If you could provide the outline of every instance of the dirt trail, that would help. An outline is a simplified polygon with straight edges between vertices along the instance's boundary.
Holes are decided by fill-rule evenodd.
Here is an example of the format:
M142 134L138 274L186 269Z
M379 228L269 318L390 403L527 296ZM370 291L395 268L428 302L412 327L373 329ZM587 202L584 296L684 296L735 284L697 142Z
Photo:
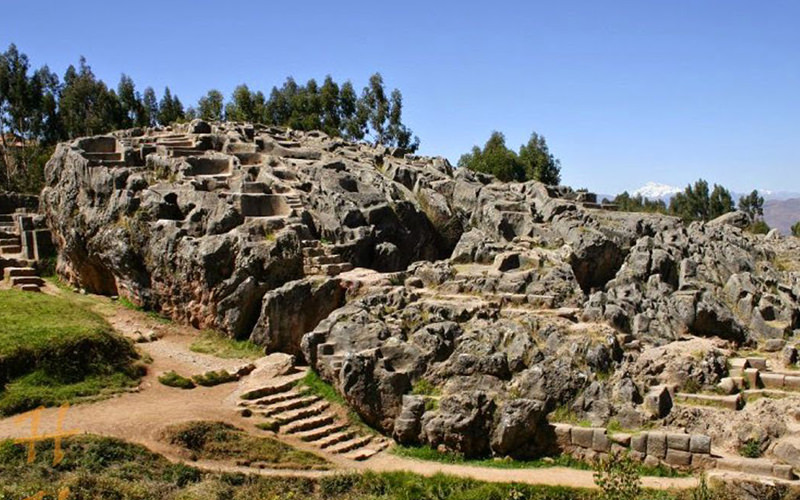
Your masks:
M159 439L168 425L195 420L211 420L227 422L258 435L267 434L256 429L251 421L242 417L235 411L234 384L224 384L214 387L198 387L192 390L181 390L164 386L157 381L158 375L171 369L187 376L214 369L235 369L246 362L242 360L228 360L193 352L188 348L199 332L188 327L171 324L163 324L141 312L131 310L100 300L104 314L115 329L128 337L138 337L138 332L156 332L162 338L154 342L137 344L153 360L137 391L123 394L101 401L76 405L70 408L64 421L63 430L76 429L80 432L114 437L142 445L175 461L183 459L179 450ZM338 455L323 453L300 440L284 439L290 445L322 455L334 465L335 471L298 471L255 469L212 461L199 461L190 463L205 470L254 473L264 475L316 477L344 471L408 471L427 476L442 473L491 482L509 482L589 488L594 488L593 472L559 467L536 469L508 469L446 464L403 458L384 452L365 462L349 461ZM681 489L694 487L698 481L694 478L665 478L645 477L642 482L646 487L663 489L672 488ZM18 422L17 417L0 419L0 439L30 436L30 422ZM58 408L44 409L41 416L40 433L55 433ZM63 293L48 285L47 293ZM268 358L259 363L270 363Z

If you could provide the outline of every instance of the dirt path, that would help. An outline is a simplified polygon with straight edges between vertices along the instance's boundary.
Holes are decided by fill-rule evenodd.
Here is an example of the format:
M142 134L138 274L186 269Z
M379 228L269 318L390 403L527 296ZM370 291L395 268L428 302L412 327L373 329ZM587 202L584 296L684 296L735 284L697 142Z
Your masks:
M129 337L137 337L139 333L156 333L162 338L154 342L138 344L141 350L152 358L147 375L143 378L138 391L119 395L102 401L77 405L69 409L63 425L64 430L76 429L80 432L114 437L142 445L175 461L183 460L180 450L160 440L164 430L168 425L195 420L211 420L227 422L258 435L265 435L264 431L257 430L251 421L240 416L235 410L235 384L224 384L214 387L198 387L192 390L181 390L164 386L157 381L158 375L171 369L187 376L214 369L235 369L246 362L242 360L228 360L193 352L188 348L198 332L188 327L161 323L143 313L112 304L99 298L102 312L116 330ZM301 449L322 455L334 465L335 470L326 472L312 471L262 470L211 461L191 462L196 466L211 471L243 472L267 475L317 477L342 471L408 471L427 476L442 473L489 482L509 482L589 488L594 488L593 472L559 467L536 469L508 469L446 464L409 459L382 452L366 462L354 462L337 455L323 453L299 440L285 439L287 443ZM19 423L16 417L0 419L0 439L30 436L30 422ZM698 484L695 478L665 478L645 477L643 485L650 488L690 488ZM55 432L58 408L44 409L41 417L40 432ZM270 364L272 356L259 360L259 365ZM274 363L279 364L284 360L276 355ZM48 293L62 293L49 286Z

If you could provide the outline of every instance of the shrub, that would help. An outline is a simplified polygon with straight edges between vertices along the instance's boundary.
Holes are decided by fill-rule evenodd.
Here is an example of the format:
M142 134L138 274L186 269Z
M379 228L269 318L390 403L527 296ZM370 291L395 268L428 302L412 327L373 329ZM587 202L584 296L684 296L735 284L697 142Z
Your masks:
M759 458L762 454L761 446L759 440L750 438L746 441L740 446L739 450L739 454L744 457L751 458Z
M208 387L231 382L238 381L239 377L235 374L232 374L224 370L218 371L210 371L203 374L193 376L192 379L197 385Z
M607 458L599 461L595 469L594 478L595 483L603 492L602 499L607 500L638 500L642 491L641 482L637 464L625 454L612 454Z
M194 382L190 379L182 376L173 371L169 371L161 375L158 379L161 384L171 387L174 387L184 389L193 389L195 386Z

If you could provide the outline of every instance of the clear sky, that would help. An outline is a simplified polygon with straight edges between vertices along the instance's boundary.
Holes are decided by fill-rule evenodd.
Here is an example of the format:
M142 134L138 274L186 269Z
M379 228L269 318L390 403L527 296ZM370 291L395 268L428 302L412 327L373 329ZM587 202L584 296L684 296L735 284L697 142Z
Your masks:
M405 121L422 140L421 153L447 156L453 163L474 144L483 144L493 129L505 132L508 144L517 148L534 129L546 137L552 151L562 160L564 183L608 194L636 188L649 181L683 185L701 176L740 192L753 188L800 191L800 1L681 0L473 2L459 1L350 2L346 1L223 2L217 1L27 1L5 2L0 12L0 43L4 49L12 41L38 66L45 62L60 75L83 54L97 75L115 87L121 73L130 74L140 90L149 85L161 92L166 84L187 104L192 104L210 88L217 88L228 95L239 82L267 91L291 74L298 82L331 74L338 82L349 78L360 89L375 70L382 73L387 86L401 88L405 103Z

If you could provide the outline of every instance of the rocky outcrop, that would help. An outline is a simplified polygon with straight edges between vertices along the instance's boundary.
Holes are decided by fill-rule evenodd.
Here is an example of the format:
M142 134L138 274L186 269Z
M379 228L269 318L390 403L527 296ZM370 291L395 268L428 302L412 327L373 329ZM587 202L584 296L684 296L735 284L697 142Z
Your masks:
M558 417L585 420L598 427L614 421L629 428L681 420L688 392L739 387L730 372L729 358L736 349L772 340L772 352L781 352L777 340L794 336L800 328L800 245L796 239L758 236L743 230L741 213L690 226L671 216L616 212L584 192L536 183L502 183L487 175L452 168L445 159L406 155L396 149L349 143L323 134L241 124L209 124L197 121L170 129L130 130L60 145L47 167L47 184L41 204L59 250L58 271L66 280L91 291L124 296L136 303L198 326L215 328L303 360L334 386L365 422L403 443L448 448L470 456L491 455L531 458L552 451L558 442L548 421ZM720 442L734 443L730 434L717 434Z

